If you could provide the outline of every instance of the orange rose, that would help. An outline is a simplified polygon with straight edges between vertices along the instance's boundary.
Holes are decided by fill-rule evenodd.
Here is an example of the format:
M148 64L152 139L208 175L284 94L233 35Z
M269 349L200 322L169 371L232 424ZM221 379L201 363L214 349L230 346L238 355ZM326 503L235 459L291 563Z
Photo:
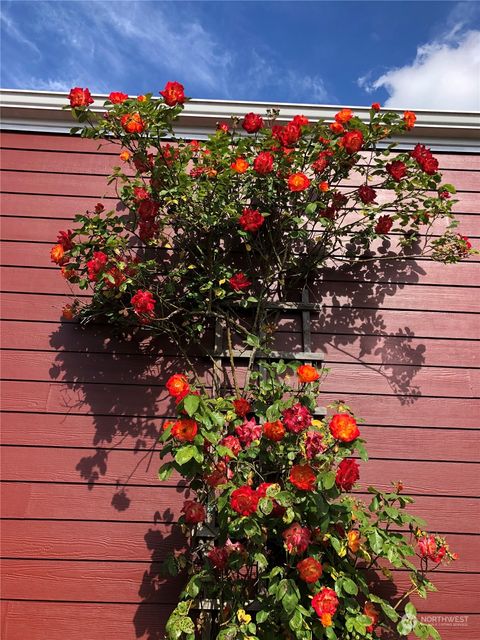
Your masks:
M325 192L326 192L329 190L329 186L328 182L324 181L320 183L319 186L320 191Z
M410 111L405 111L404 114L404 120L406 129L409 130L413 128L416 120L416 116L414 112Z
M314 471L310 465L306 464L307 465L294 465L291 470L289 478L290 482L296 487L300 490L309 491L313 490L316 482L316 475Z
M62 312L62 317L67 320L72 320L74 316L74 311L72 305L68 304L63 307Z
M145 127L145 123L138 112L123 115L120 120L121 125L127 133L140 133L144 131Z
M345 124L349 122L353 116L353 114L352 110L348 108L344 108L339 112L335 115L335 121L341 125Z
M353 553L357 553L360 547L360 532L356 530L352 530L348 532L347 537L348 543L348 547Z
M322 573L322 566L319 561L312 557L307 557L301 561L297 564L297 568L299 575L301 579L308 583L312 583L317 581L321 577Z
M65 252L63 247L61 244L57 244L52 248L50 253L51 261L55 263L56 264L61 265L65 263L67 261L64 255Z
M183 397L189 393L190 387L187 379L184 374L173 374L169 379L166 384L167 389L170 395L175 398Z
M330 130L335 134L339 134L344 132L344 128L343 125L337 122L334 122L329 125Z
M284 426L281 421L278 420L273 422L265 422L263 426L263 433L266 438L275 442L282 440L285 434L285 430Z
M298 172L289 176L288 181L288 186L291 191L295 192L302 191L306 189L310 186L310 181L308 177L302 172Z
M123 150L119 155L120 159L125 162L126 162L130 159L131 155L131 153L127 150Z
M372 633L379 620L379 612L371 601L367 601L364 606L364 614L370 618L372 622L366 629L367 632Z
M245 173L249 167L249 163L242 157L239 157L231 164L231 168L235 171L239 173Z
M332 417L329 426L330 432L334 438L343 442L351 442L361 435L354 417L349 414L343 413L345 414L337 414Z
M297 370L297 374L298 378L301 383L310 383L315 381L319 379L320 375L316 369L312 366L307 364L308 365L301 365Z
M196 421L191 419L179 419L173 424L171 433L174 437L183 442L192 442L194 439L198 431L198 427Z

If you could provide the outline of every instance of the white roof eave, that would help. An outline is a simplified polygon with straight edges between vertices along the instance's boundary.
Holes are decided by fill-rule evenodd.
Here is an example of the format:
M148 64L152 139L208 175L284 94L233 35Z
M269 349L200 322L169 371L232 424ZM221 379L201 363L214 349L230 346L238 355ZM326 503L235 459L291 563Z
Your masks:
M342 106L335 105L293 104L287 103L257 102L192 99L185 104L185 108L179 119L176 129L179 136L203 138L215 129L217 122L228 120L233 116L241 117L251 111L263 114L269 109L280 109L278 123L284 123L300 112L314 122L320 119L332 120L334 115ZM9 130L51 133L67 133L74 124L70 111L61 109L68 101L66 94L57 92L0 89L0 125L3 130ZM407 147L416 142L428 143L436 151L480 152L480 112L460 112L416 109L417 120L413 134L402 137L402 145ZM93 110L102 111L106 95L94 94ZM369 118L369 107L351 107L362 120ZM403 110L392 109L402 114Z

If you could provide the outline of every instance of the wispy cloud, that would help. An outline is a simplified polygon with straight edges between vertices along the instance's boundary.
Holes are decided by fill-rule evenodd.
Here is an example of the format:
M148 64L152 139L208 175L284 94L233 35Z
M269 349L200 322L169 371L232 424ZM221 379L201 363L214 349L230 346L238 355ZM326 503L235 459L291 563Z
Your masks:
M288 101L288 94L297 95L297 101L326 101L330 97L324 79L319 75L308 75L285 62L278 53L267 45L240 48L223 36L221 30L212 30L201 11L195 11L196 6L181 2L126 2L96 0L76 2L22 2L30 14L26 21L19 13L15 3L4 3L2 7L5 51L12 63L4 65L2 83L11 87L61 90L74 85L87 86L94 91L125 90L138 93L161 88L166 80L177 79L184 83L189 94L195 97L215 97L253 99L260 94L269 94L274 100L281 96ZM35 50L36 60L32 63L26 48Z

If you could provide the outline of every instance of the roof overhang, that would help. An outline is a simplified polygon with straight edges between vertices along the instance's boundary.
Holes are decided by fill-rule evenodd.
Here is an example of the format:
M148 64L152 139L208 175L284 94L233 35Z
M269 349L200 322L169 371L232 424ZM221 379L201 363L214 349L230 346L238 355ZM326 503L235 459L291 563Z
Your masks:
M218 121L228 121L231 116L243 117L247 113L252 111L263 114L269 109L280 109L278 123L284 123L300 112L313 121L321 119L332 121L334 114L342 107L334 105L326 105L194 99L185 104L185 109L179 119L176 129L179 136L202 139L214 130ZM68 101L64 93L56 92L0 89L0 107L1 129L6 130L52 133L67 133L74 124L70 111L61 109ZM480 153L480 112L460 112L432 110L415 110L417 117L414 133L402 137L402 146L407 147L417 142L427 144L436 151L450 151L470 153ZM108 96L95 93L92 108L96 111L104 111L103 103ZM369 107L351 107L362 120L369 120Z

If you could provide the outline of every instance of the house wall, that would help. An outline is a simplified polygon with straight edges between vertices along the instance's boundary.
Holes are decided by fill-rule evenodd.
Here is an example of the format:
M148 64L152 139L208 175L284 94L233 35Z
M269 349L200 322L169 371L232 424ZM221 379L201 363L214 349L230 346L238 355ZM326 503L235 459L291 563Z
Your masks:
M182 536L174 525L183 501L180 488L155 480L159 462L154 443L163 417L170 411L164 381L181 366L168 345L160 345L160 358L150 352L147 344L121 341L101 327L83 329L77 324L60 320L62 305L69 301L69 287L49 260L49 251L59 229L69 228L73 215L114 197L104 179L117 160L118 149L108 144L98 151L96 142L49 134L5 132L2 137L2 379L2 637L6 640L124 640L162 637L162 624L178 593L180 583L164 583L158 575L159 563L167 551L183 546ZM480 638L480 538L478 534L479 406L478 323L480 259L476 256L461 264L447 267L427 260L409 261L399 268L384 262L371 269L353 273L325 272L322 287L322 312L312 318L314 348L324 351L332 372L324 387L323 404L342 398L367 422L362 428L372 459L362 470L360 494L370 482L385 487L399 478L416 501L413 511L426 517L431 529L446 535L461 559L440 571L435 581L440 589L418 608L428 614L468 616L466 628L458 618L438 624L444 640ZM437 154L447 179L460 187L457 210L462 232L478 240L480 155ZM294 348L300 337L299 321L292 315L281 322L278 343Z

